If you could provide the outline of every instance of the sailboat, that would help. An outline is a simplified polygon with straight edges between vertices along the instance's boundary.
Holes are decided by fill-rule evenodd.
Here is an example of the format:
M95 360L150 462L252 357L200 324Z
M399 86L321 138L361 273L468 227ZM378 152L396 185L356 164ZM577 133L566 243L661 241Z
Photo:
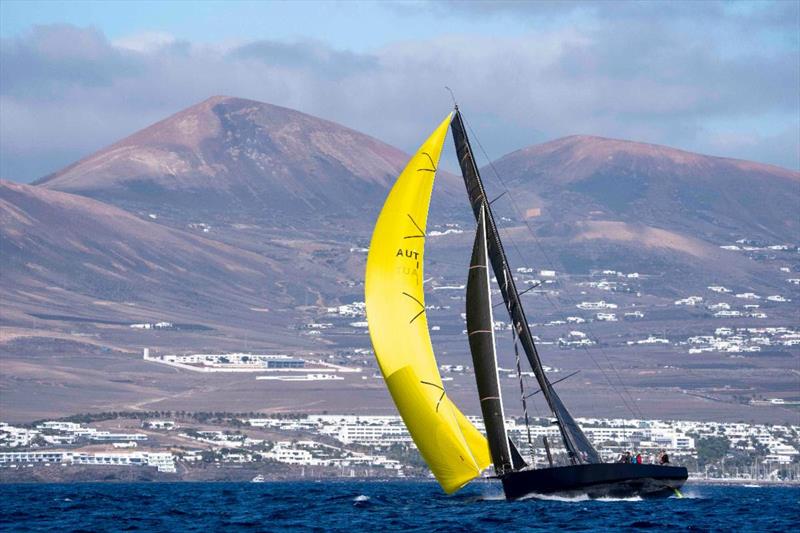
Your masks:
M560 398L544 370L503 246L459 109L457 105L414 154L392 188L376 221L367 259L365 279L365 298L368 326L375 356L392 398L423 459L445 492L453 493L477 477L492 463L496 479L501 481L507 500L534 494L585 495L592 497L663 497L676 494L687 478L686 468L676 466L604 462ZM466 297L467 331L486 436L481 433L448 397L439 372L429 335L423 286L424 248L429 204L437 168L448 130L451 130L467 193L477 224L471 260L467 274ZM553 417L568 457L568 464L555 466L546 440L547 466L539 469L525 460L508 434L499 379L491 295L490 268L497 281L511 322L516 345L520 344Z

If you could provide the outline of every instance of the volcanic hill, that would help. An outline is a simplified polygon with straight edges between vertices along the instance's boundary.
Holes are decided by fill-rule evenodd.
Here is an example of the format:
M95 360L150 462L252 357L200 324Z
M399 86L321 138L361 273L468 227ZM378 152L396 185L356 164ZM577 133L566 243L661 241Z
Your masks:
M794 216L800 201L800 172L748 161L702 155L663 146L589 136L576 135L517 150L494 162L493 166L517 195L526 195L520 202L524 217L554 224L564 223L576 218L618 221L627 224L645 224L669 230L679 230L697 238L727 239L733 236L778 240L793 240L800 232L800 218ZM488 168L483 174L491 175Z
M318 213L337 214L343 218L357 218L366 210L374 212L386 190L407 161L407 154L378 140L340 125L293 110L256 101L223 96L215 96L175 114L65 168L35 183L49 189L80 194L126 207L166 211L185 210L188 214L211 216L232 211L249 213L278 224L287 219L315 219Z
M215 309L225 308L229 324L246 319L250 307L281 309L294 301L286 289L286 269L275 261L189 232L173 229L133 215L116 207L80 196L0 180L0 266L3 282L0 287L3 303L3 318L8 323L29 323L38 316L40 326L59 317L69 321L127 324L132 321L168 320L177 323L214 324Z
M532 229L553 258L557 268L578 269L613 267L661 272L680 271L684 273L703 271L710 277L716 272L721 276L762 275L751 271L757 266L719 247L739 240L766 245L795 244L800 233L800 218L796 216L800 201L800 173L760 163L702 155L657 145L578 135L520 149L502 157L482 170L492 194L499 194L495 171L512 193L509 200L498 200L496 209L515 221L507 224L521 241L531 241L527 228ZM528 228L519 225L523 220Z

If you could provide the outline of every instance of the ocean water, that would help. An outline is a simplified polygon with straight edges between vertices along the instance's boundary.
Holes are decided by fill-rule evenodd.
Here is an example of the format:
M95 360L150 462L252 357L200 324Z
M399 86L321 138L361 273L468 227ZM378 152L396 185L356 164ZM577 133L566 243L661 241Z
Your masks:
M356 532L361 531L496 531L587 530L606 531L644 529L655 531L767 531L784 532L800 530L800 488L686 485L683 499L650 500L567 500L560 498L534 498L513 502L505 501L496 483L474 483L453 496L445 496L434 482L323 482L209 483L10 484L0 485L0 531L31 531L171 531L268 531L291 530Z

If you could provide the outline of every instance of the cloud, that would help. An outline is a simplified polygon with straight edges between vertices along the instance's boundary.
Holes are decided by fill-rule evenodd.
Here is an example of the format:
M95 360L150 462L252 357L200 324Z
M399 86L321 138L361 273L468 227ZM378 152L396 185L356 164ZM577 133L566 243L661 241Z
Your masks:
M605 0L601 2L594 0L540 0L532 3L516 0L430 0L423 3L428 9L442 15L469 17L478 16L544 18L580 16L586 15L605 21L622 21L626 23L645 22L665 22L669 24L688 21L703 25L710 20L747 26L751 29L768 27L781 28L795 31L800 13L800 3L783 0L765 0L754 2L731 2L723 0L708 0L689 2L630 0ZM408 6L401 3L395 8L401 11Z
M154 31L148 31L120 38L113 40L113 45L116 47L137 52L152 52L169 45L175 44L177 40L174 36L166 32Z
M64 92L81 87L111 86L115 78L141 74L136 57L127 55L122 51L110 46L103 34L93 29L81 29L67 25L35 26L28 35L20 39L3 39L0 49L0 79L2 83L2 94L11 96L20 100L59 99Z
M453 87L467 116L492 159L529 144L579 132L645 141L732 157L745 157L795 168L800 167L796 146L800 143L798 42L772 12L756 5L749 15L764 24L743 35L738 29L747 12L711 23L725 5L711 4L694 19L682 11L673 17L649 17L640 9L621 11L615 20L610 11L599 14L593 5L534 4L533 6L570 17L568 24L538 24L523 33L500 37L464 32L392 43L364 54L336 49L318 41L283 42L268 39L234 44L186 42L161 33L142 34L111 42L100 30L63 25L36 27L26 34L0 42L0 177L28 181L49 173L164 117L215 94L239 96L286 106L342 123L410 151L451 107L445 85ZM489 9L472 2L462 9ZM514 2L504 9L524 9Z
M243 60L255 60L268 67L275 66L306 71L320 77L330 79L342 79L356 74L376 70L378 61L372 56L344 51L334 50L321 43L310 42L286 43L262 40L240 46L230 52L228 56L232 61Z

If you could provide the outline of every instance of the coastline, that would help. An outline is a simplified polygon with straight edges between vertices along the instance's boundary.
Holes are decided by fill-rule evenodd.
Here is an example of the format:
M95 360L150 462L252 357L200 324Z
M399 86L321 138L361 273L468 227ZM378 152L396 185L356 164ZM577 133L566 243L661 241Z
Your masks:
M291 472L254 468L239 468L235 467L217 468L180 468L177 473L158 472L155 468L116 466L83 466L38 465L24 468L0 468L0 485L15 484L64 483L188 483L197 482L220 483L238 483L251 482L257 476L261 476L264 482L323 481L349 481L358 482L375 481L379 482L394 481L412 481L416 482L435 481L431 477L417 476L400 477L394 476L344 476L331 472L322 472L309 469L305 474L301 471Z
M37 465L30 467L10 469L6 468L0 469L0 485L23 484L72 484L95 483L249 483L257 476L261 476L264 483L285 482L340 482L344 483L383 482L435 482L432 477L420 476L397 477L393 476L343 476L330 472L311 472L306 475L299 472L277 472L256 468L183 468L177 473L158 472L155 468L135 468L119 466L52 466ZM732 478L690 478L687 482L687 486L717 485L728 486L789 487L800 487L800 481L768 480L756 480ZM473 480L472 484L491 484L493 480L489 478Z

